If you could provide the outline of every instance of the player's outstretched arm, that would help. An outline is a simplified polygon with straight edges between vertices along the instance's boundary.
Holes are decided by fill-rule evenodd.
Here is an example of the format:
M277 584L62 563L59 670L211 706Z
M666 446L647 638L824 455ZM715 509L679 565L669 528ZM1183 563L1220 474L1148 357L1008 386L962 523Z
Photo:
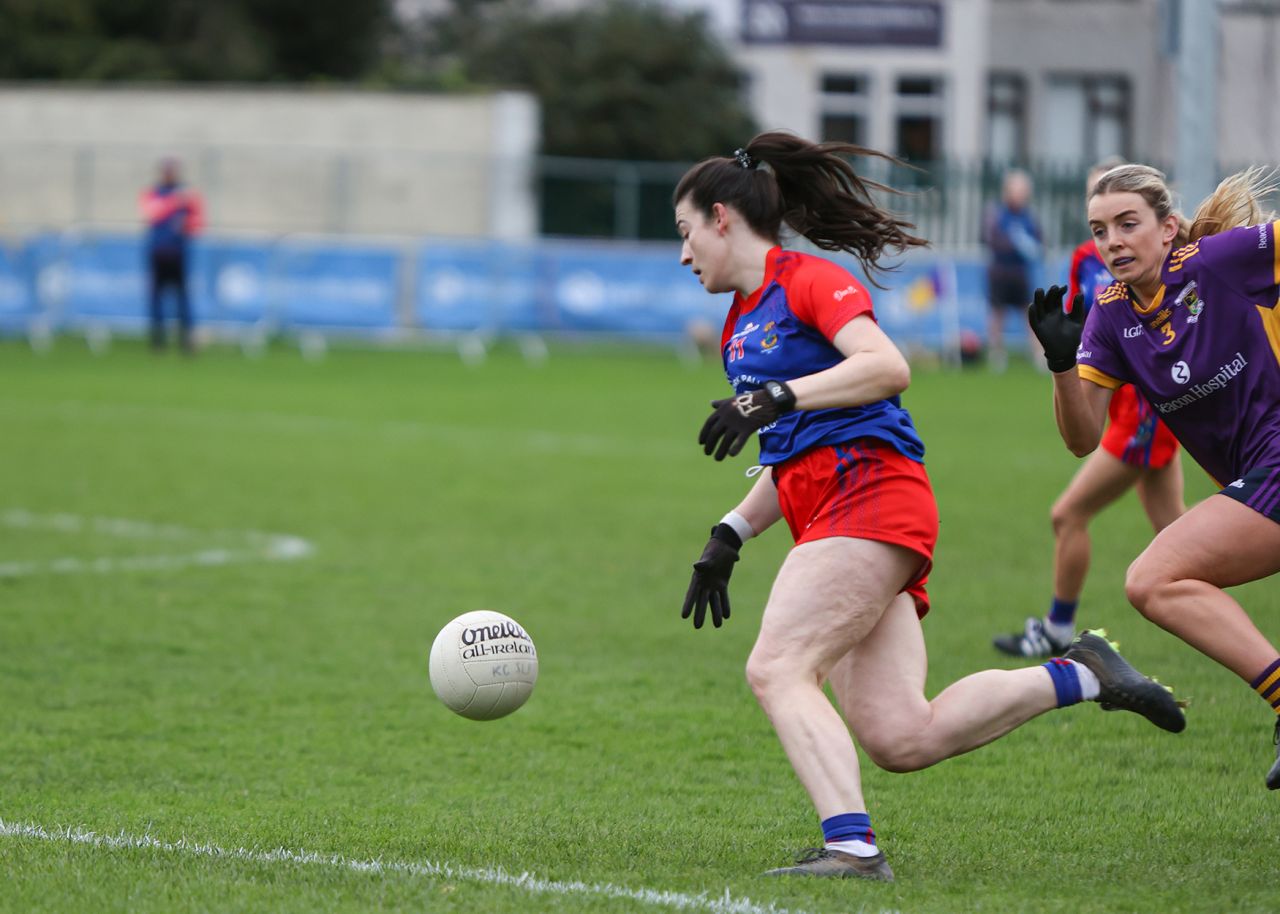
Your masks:
M773 524L782 516L771 474L766 468L742 502L712 529L711 537L693 568L693 574L682 606L682 618L693 617L694 628L701 628L709 610L714 627L720 627L724 619L729 618L731 609L728 593L728 582L744 542Z

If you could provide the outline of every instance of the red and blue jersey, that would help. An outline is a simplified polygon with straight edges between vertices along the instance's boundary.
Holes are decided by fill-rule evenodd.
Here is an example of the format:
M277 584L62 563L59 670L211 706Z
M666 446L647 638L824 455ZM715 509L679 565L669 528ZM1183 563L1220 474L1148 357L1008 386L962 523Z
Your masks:
M736 294L722 333L722 351L727 377L737 394L756 389L768 380L789 381L833 367L846 358L832 343L837 332L855 318L866 314L874 319L871 299L865 288L844 269L824 258L774 247L767 256L762 286L748 298ZM760 463L772 467L815 447L838 444L866 437L882 440L910 459L923 463L924 447L908 413L897 396L856 407L791 411L760 431Z
M1149 304L1140 306L1125 283L1116 282L1098 297L1086 320L1078 357L1079 376L1111 389L1129 381L1140 390L1191 455L1219 483L1231 482L1259 466L1280 466L1280 250L1277 246L1277 222L1226 230L1170 252L1162 268L1162 286Z
M1112 284L1114 280L1098 253L1096 244L1092 239L1082 243L1074 250L1069 273L1066 311L1071 309L1076 294L1083 294L1086 313L1091 308L1097 295Z

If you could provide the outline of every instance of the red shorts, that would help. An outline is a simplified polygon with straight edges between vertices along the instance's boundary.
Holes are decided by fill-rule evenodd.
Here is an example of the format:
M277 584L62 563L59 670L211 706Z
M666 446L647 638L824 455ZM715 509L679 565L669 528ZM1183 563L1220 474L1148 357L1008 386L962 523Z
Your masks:
M778 491L780 507L797 544L832 537L861 538L900 545L920 554L922 561L918 574L902 590L914 598L920 618L930 609L925 586L938 533L938 512L925 466L905 456L886 443L870 438L862 438L841 445L816 447L775 467L773 478Z
M1132 385L1126 384L1116 390L1111 399L1109 409L1109 423L1101 441L1102 448L1126 464L1141 468L1159 469L1168 464L1177 453L1178 442L1166 425L1158 419L1153 409L1141 396Z

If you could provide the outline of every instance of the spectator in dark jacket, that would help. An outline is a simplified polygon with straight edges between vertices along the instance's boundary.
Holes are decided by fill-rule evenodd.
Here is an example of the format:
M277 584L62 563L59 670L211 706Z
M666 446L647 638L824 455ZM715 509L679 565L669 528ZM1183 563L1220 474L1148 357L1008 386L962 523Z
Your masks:
M986 212L983 229L983 240L988 249L989 326L988 339L989 363L994 371L1003 371L1008 362L1003 339L1003 326L1008 310L1014 309L1020 318L1027 307L1042 254L1042 234L1030 207L1032 188L1030 178L1024 171L1014 169L1006 173L1003 180L1001 200L991 205Z
M143 192L140 197L141 210L148 227L146 245L150 282L149 309L151 346L157 350L165 348L167 338L164 315L164 297L166 290L172 289L176 301L179 330L179 342L184 352L194 352L192 313L187 285L187 266L191 237L201 229L203 224L203 204L199 195L182 185L179 162L168 157L160 163L157 183Z

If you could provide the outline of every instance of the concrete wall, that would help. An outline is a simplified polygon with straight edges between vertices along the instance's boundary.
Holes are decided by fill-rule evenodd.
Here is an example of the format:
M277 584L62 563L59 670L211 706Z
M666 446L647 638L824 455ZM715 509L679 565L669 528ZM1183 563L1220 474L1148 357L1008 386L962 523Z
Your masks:
M157 159L168 154L181 158L188 181L206 195L211 228L237 231L397 233L529 237L538 229L532 170L539 142L537 101L525 94L433 95L290 89L100 89L0 85L0 227L137 224L137 192L153 178Z

